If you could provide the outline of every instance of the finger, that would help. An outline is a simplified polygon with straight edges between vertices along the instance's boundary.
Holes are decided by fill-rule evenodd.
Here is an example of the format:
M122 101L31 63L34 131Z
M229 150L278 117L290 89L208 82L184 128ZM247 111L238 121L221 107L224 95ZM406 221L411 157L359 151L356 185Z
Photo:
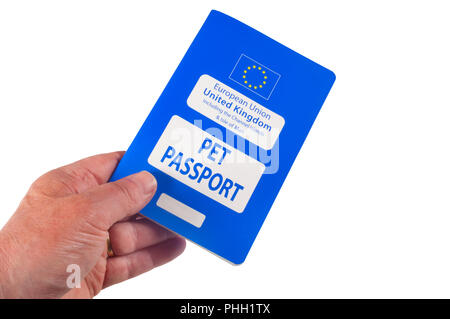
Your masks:
M175 237L153 246L148 247L140 250L128 255L109 258L107 262L104 284L103 285L104 288L123 281L132 278L170 261L177 257L184 251L186 243L184 239L180 237Z
M40 192L48 196L59 197L81 193L93 187L106 183L109 179L124 153L123 151L109 153L96 155L78 161L73 163L53 170L45 174L33 183L32 190Z
M110 229L113 224L125 218L137 213L148 204L156 191L157 183L153 175L146 171L142 171L114 182L103 184L89 191L78 195L86 205L87 212L96 226L106 230Z
M176 234L148 220L144 219L144 220L121 222L115 224L110 228L109 233L111 245L114 254L118 256L128 254L146 247L154 245L176 236Z

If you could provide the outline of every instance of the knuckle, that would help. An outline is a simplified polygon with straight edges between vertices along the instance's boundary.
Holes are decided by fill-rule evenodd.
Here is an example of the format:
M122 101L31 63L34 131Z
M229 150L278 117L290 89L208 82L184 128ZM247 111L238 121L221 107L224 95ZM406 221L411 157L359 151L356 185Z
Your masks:
M87 194L81 194L79 195L74 195L63 198L61 205L62 209L67 216L66 218L71 221L74 225L79 223L84 226L81 228L92 235L96 234L102 236L109 229L109 221L106 217L103 207L92 197Z
M30 192L34 194L39 194L46 195L52 197L56 197L61 196L67 194L78 193L77 186L67 174L65 174L61 168L59 168L50 171L41 176L32 183L30 187Z
M126 241L120 228L122 228L117 224L112 226L109 230L109 235L110 241L113 251L117 254L123 254L127 253L126 248Z
M33 181L29 188L30 192L34 193L38 193L39 192L47 186L51 181L55 179L54 177L55 173L54 171L50 171L46 173L37 178L35 181Z
M116 190L125 200L125 201L129 207L133 207L140 204L142 200L141 191L139 185L138 185L133 181L129 179L124 179L119 182L115 183L111 183L113 184Z
M72 192L76 193L80 193L86 188L95 186L99 185L99 182L93 173L89 170L81 166L74 164L60 168L62 174L64 174L66 179L68 180L68 184L71 184Z
M114 277L113 281L118 282L119 282L132 278L132 266L131 261L127 258L121 258L119 259L115 259L114 262Z
M121 253L122 245L122 241L120 237L120 232L117 231L115 226L113 226L108 230L109 234L109 237L111 246L113 251L117 254Z
M123 269L123 272L125 279L129 279L133 277L132 264L129 258L126 258L123 263L122 265Z

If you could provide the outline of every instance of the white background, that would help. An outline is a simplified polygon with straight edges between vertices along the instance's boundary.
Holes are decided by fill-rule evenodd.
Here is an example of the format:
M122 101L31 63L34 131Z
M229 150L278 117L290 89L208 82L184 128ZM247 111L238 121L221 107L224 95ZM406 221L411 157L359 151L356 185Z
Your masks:
M0 1L0 76L1 196L0 225L4 224L13 212L32 181L47 170L92 154L127 148L211 9L215 8L235 17L335 72L337 80L286 181L245 263L240 266L232 266L193 244L189 244L184 254L172 263L122 284L106 289L99 297L223 298L258 297L450 297L450 149L450 114L449 9L445 1L177 1L15 1Z

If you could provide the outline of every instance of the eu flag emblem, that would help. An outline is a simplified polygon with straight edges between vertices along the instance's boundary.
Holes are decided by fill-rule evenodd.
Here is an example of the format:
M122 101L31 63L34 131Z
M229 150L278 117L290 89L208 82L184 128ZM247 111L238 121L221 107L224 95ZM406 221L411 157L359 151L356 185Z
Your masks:
M280 78L280 74L277 73L256 61L243 54L242 53L236 64L229 77L229 78L250 90L267 100L269 99L276 85Z

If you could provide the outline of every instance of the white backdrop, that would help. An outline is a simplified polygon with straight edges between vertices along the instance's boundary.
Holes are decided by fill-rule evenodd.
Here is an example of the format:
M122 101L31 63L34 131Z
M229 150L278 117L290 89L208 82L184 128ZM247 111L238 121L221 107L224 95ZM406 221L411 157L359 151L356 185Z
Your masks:
M176 1L0 1L0 78L1 198L0 225L4 224L15 209L31 182L45 171L93 154L127 148L178 64L211 9L217 9L235 17L335 72L337 80L286 181L245 263L240 266L232 266L193 244L189 244L184 254L172 263L122 284L106 289L99 297L189 298L292 297L450 297L450 141L450 80L449 9L445 1Z

